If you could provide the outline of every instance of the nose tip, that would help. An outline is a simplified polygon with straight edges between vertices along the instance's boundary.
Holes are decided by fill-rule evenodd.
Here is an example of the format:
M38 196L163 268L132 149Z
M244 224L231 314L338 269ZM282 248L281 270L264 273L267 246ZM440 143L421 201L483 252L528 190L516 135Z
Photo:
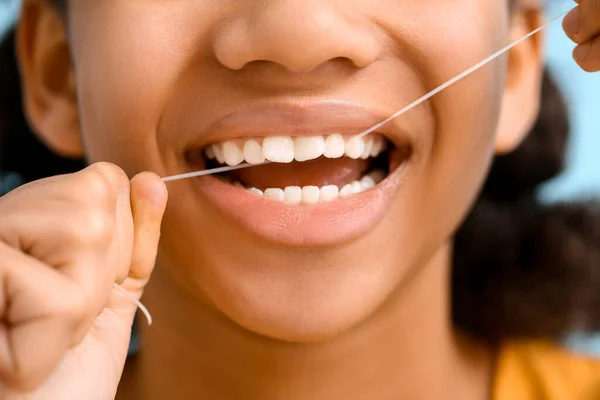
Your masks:
M214 38L213 45L215 56L222 65L233 70L240 70L250 63L259 61L278 64L293 72L300 73L312 71L328 61L344 59L358 68L366 67L377 59L381 49L372 28L366 20L351 20L327 0L282 0L255 7L237 18L228 21Z

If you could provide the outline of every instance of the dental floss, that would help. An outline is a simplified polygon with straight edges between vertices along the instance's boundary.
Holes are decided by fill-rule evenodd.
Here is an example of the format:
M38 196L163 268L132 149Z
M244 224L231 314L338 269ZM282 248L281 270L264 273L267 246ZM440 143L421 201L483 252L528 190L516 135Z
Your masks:
M406 113L457 82L486 65L510 50L514 47L538 33L566 15L578 6L572 8L551 19L541 26L517 40L461 73L417 100L396 112L389 117L355 136L355 137L360 138L372 133L388 123ZM161 178L165 182L173 181L177 180L220 173L259 165L265 165L266 163L261 164L243 164L232 167L222 167Z
M474 72L475 72L521 43L545 29L577 7L576 6L551 19L544 24L478 63L451 79L405 107L396 112L389 117L355 136L356 138L360 138L372 133L388 123L416 107ZM270 161L260 164L242 164L231 167L227 166L176 175L161 178L164 182L168 182L236 170L249 167L269 164ZM145 315L149 325L152 325L152 318L149 312L141 302L120 286L114 283L114 287L121 293L129 298Z
M118 283L113 282L113 287L119 292L123 295L130 299L145 316L149 325L153 324L152 323L152 319L151 315L146 307L136 298L126 290L117 284Z
M558 20L577 7L577 6L553 18L541 26L517 40L466 70L412 103L401 109L388 118L355 136L356 138L360 138L372 133L388 123L421 104L450 86L476 71L510 50L514 47L521 43L548 27L553 23Z
M246 163L231 167L227 166L193 172L176 175L171 176L162 178L163 182L168 182L172 181L192 178L207 175L220 173L235 170L261 165L265 165L271 163L269 160L260 164L252 164Z

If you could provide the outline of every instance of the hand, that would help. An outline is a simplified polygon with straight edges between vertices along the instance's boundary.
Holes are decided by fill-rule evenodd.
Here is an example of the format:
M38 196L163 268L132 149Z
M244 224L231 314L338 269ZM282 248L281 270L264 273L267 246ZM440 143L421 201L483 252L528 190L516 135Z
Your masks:
M591 72L600 71L600 0L575 0L579 5L565 17L563 24L563 28L569 38L579 45L574 50L573 56L576 62L586 71Z
M127 354L135 307L131 300L113 288L113 282L117 283L139 299L154 266L162 217L166 206L167 192L162 181L153 174L143 173L131 180L118 168L111 164L99 163L77 173L49 178L20 187L0 199L0 398L4 400L24 399L99 400L114 399Z

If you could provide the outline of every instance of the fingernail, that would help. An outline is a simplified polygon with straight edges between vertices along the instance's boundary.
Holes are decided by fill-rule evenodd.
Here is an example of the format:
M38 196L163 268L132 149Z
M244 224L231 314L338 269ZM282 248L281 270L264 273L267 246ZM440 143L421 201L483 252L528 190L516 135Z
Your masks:
M565 17L563 26L566 33L570 35L575 35L579 32L577 10L573 10Z
M591 47L591 43L585 43L585 44L577 46L574 50L573 55L576 60L581 61L585 60L588 56L590 52Z

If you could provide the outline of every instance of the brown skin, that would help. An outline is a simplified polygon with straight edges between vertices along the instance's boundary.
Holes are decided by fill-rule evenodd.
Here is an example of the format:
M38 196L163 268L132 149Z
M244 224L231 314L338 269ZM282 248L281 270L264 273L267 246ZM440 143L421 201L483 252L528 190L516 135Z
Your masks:
M573 52L573 56L575 60L585 71L592 72L600 71L600 2L593 0L574 0L580 6L569 13L563 22L563 27L566 33L577 45Z
M452 235L476 195L493 153L513 150L529 130L537 114L542 65L539 36L404 116L400 122L413 136L414 154L410 175L386 217L371 233L342 247L300 250L259 243L225 222L187 183L170 186L156 272L143 299L154 314L155 325L143 329L142 355L134 370L136 379L123 382L124 398L165 399L193 395L198 398L293 399L311 398L344 399L384 398L485 399L488 395L493 367L491 352L456 336L450 321L448 283ZM32 126L57 154L86 155L90 162L107 161L120 166L129 176L148 170L163 176L182 172L181 148L202 134L190 130L241 107L292 98L349 100L389 110L411 101L541 23L538 3L525 0L510 20L503 2L460 1L314 0L268 2L74 1L69 12L69 36L58 13L41 0L25 0L19 30L19 54L27 115ZM24 354L25 369L18 371L4 363L0 367L5 387L35 387L40 397L63 398L75 384L82 398L103 389L109 398L118 386L132 313L110 321L96 316L111 295L110 284L117 275L114 261L100 260L98 289L83 290L94 301L65 314L76 321L71 331L57 333L63 344L36 365ZM94 193L81 189L98 180L98 173L87 171L73 177L42 181L1 201L1 216L41 209L35 198L48 198L48 193L64 193L64 202L82 209L113 206L115 202L94 203ZM138 295L150 273L165 196L159 180L148 177L140 198L148 200L150 218L135 219L136 197L132 196L134 232L150 236L121 247L122 256L145 253L142 268L133 263ZM55 236L56 247L68 249L58 264L45 253L30 254L60 276L80 276L90 266L77 258L77 248L60 235L27 230L37 222L22 220L9 233L19 239L0 256L1 260L26 239L42 241ZM101 212L113 230L132 225L128 213ZM105 254L107 243L101 241L82 245L86 252ZM60 221L72 208L57 209L52 201L46 210ZM118 198L119 184L104 186L110 199ZM61 375L60 384L40 381L48 374ZM99 165L113 174L127 187L119 169ZM67 343L78 345L62 360ZM74 231L85 238L87 226L83 224ZM590 71L600 56L585 60ZM596 13L580 25L600 21ZM15 332L14 340L35 340ZM53 285L55 296L67 291ZM589 40L593 28L579 38ZM272 301L277 292L287 295ZM57 268L65 262L74 268Z

